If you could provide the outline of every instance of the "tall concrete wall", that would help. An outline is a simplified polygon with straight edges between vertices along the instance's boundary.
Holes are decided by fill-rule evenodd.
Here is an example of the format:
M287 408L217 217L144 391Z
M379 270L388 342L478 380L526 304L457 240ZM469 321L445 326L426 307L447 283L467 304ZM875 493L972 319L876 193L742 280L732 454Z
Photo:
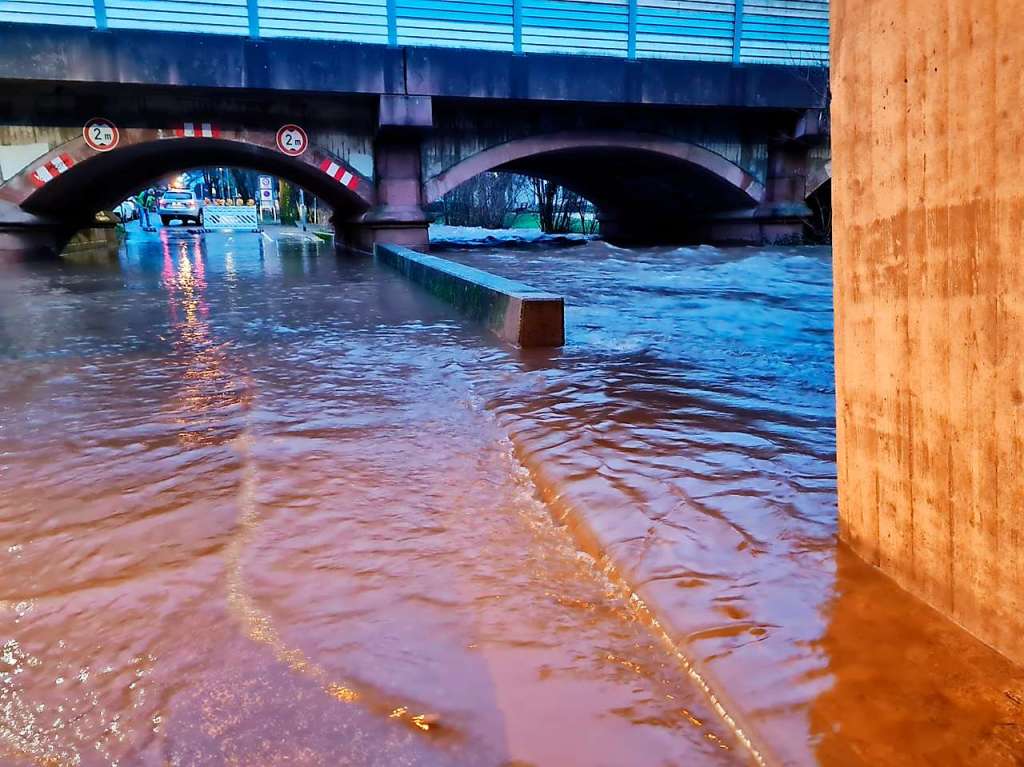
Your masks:
M833 0L833 121L837 391L841 534L864 556L903 585L1018 662L1024 662L1024 247L1024 0Z

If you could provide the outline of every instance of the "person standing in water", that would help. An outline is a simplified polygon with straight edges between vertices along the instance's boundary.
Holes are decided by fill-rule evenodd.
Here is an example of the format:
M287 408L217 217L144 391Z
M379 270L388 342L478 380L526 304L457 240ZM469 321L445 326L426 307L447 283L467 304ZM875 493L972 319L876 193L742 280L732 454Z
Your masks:
M150 212L154 197L152 189L146 189L137 196L136 200L140 210L140 215L143 229L147 230L151 227L150 220Z

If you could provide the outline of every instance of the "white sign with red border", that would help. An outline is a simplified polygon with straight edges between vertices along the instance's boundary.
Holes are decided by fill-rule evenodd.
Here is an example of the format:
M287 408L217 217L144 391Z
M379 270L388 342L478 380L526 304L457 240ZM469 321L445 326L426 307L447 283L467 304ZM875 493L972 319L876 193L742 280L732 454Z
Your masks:
M308 147L309 143L308 137L304 129L297 125L293 124L288 124L281 127L276 134L276 140L277 148L283 153L290 156L299 156L303 154Z
M119 141L119 131L115 124L105 118L92 118L83 126L83 137L89 147L100 152L110 151L116 147Z

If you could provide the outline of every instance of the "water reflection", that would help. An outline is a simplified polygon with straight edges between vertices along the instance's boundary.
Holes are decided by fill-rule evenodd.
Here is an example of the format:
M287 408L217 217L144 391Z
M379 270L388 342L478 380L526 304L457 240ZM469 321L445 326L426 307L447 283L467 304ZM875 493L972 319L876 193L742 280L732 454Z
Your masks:
M182 368L173 372L182 382L171 402L170 415L179 426L178 440L187 448L213 444L235 436L238 431L238 418L243 417L250 397L250 386L244 371L232 364L231 339L220 341L214 337L209 320L210 309L206 299L205 254L200 239L182 239L172 244L167 229L161 229L161 240L164 256L162 283L166 292L174 352L166 363Z
M909 767L921 764L952 765L1017 765L1024 754L1024 672L924 604L897 590L889 579L863 562L843 545L836 550L837 589L826 607L827 627L815 647L827 657L833 685L812 702L810 720L816 756L822 765L887 764Z

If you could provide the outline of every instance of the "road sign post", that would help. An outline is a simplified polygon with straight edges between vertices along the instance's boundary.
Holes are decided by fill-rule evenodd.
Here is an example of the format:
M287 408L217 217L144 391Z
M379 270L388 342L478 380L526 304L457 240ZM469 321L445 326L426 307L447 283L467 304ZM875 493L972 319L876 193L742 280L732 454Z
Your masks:
M270 176L263 175L258 177L259 193L259 201L260 217L263 221L269 212L271 220L276 223L277 221L274 184L274 179Z

